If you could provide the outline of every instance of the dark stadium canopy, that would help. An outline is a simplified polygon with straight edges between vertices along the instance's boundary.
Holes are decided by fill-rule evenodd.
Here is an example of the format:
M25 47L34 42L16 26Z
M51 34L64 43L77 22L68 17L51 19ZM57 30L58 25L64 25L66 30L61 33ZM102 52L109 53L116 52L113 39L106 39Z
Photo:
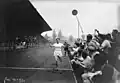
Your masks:
M7 40L14 40L16 36L18 36L22 37L26 35L27 36L31 36L29 35L35 36L33 35L41 34L42 32L51 30L50 26L48 25L42 17L28 0L0 0L0 41Z

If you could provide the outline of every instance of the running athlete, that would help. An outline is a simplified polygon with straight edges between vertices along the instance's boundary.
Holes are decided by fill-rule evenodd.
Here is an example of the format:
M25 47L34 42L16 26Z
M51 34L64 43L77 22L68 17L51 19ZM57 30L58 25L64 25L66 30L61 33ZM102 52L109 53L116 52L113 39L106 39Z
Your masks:
M60 38L56 38L56 43L55 43L52 45L50 46L54 47L54 55L56 62L56 67L58 67L58 61L62 62L62 58L60 57L63 57L62 51L62 47L63 49L64 45L58 41L60 41Z

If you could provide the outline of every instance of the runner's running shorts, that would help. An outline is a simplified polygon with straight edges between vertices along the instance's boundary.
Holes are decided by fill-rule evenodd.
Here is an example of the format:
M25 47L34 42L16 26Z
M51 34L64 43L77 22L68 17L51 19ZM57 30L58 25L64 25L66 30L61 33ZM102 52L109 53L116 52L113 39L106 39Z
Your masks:
M54 55L56 60L58 60L58 57L62 57L63 56L61 51L54 51Z

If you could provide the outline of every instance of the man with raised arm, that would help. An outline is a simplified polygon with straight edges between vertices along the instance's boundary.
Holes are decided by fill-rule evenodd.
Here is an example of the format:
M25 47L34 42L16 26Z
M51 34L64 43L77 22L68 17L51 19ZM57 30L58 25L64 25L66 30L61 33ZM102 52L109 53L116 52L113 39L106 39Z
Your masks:
M60 42L60 38L56 38L56 43L55 43L52 45L50 46L54 48L54 55L56 62L56 67L58 67L58 61L62 62L62 58L60 57L63 57L62 50L62 48L65 46L61 43Z

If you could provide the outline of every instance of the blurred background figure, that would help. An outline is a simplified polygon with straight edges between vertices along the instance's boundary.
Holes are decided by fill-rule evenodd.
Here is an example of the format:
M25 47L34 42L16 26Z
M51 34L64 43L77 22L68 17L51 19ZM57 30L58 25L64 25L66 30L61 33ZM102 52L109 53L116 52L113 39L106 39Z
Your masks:
M65 41L64 44L64 55L67 56L67 52L70 45L66 42L68 41Z
M85 34L83 34L81 36L83 41L84 39L85 41Z
M111 37L112 37L112 41L115 42L116 42L116 38L118 33L118 30L117 29L113 29Z

